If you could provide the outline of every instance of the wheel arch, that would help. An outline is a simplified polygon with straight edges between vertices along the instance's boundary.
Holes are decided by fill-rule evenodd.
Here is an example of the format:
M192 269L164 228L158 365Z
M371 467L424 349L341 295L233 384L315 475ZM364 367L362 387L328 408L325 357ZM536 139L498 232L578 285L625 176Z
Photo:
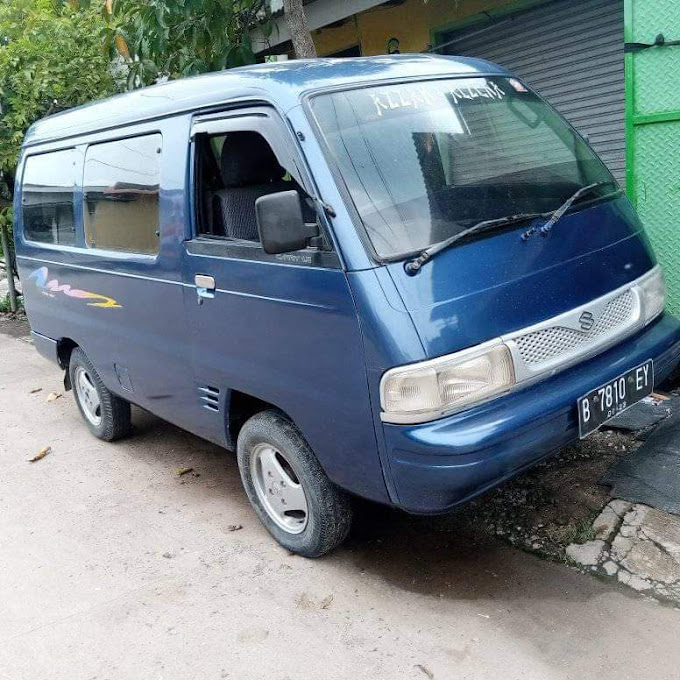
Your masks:
M72 390L69 368L70 358L73 350L79 346L73 339L66 337L57 340L57 355L59 366L65 371L64 378L64 387L66 391Z
M294 421L289 414L275 404L235 389L229 389L227 393L225 403L226 425L226 437L227 447L232 450L236 450L236 445L240 431L249 418L263 411L270 410L276 411L295 425Z

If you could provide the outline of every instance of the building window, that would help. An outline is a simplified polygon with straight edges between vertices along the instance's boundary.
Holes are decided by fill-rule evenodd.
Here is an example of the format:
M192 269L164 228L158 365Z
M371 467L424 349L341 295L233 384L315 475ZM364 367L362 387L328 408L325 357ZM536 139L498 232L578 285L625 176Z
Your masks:
M22 211L25 237L29 240L37 242L64 245L75 245L74 199L75 151L71 149L27 157L23 178L22 195Z
M162 138L160 134L152 134L89 146L85 157L84 180L84 222L87 247L155 255L159 249L159 198L160 166Z

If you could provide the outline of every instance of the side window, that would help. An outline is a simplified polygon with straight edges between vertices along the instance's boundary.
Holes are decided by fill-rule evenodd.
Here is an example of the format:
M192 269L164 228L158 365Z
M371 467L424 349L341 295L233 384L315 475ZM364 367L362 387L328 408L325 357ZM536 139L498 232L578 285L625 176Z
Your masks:
M71 149L27 157L23 176L22 197L22 212L25 238L29 240L42 243L69 245L75 245L74 194L74 183L76 155L75 150Z
M84 168L84 223L86 244L92 248L101 248L143 254L156 254L159 249L159 192L162 137L159 133L88 146Z
M242 131L216 135L196 135L196 183L197 229L198 235L259 243L255 209L255 202L259 197L272 193L289 190L297 190L302 200L303 212L307 221L315 221L315 213L307 205L305 192L280 163L270 145L262 135L253 131Z

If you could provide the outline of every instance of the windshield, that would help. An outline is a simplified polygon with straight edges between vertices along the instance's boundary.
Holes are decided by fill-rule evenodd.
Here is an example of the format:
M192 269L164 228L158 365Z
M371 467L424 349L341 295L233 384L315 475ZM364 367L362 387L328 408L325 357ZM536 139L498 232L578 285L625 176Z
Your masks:
M415 252L455 235L478 221L519 214L553 211L582 186L599 182L613 182L613 178L597 156L554 110L514 78L488 78L476 77L371 87L319 95L312 99L311 107L377 255L386 259ZM611 185L596 189L588 198L601 196L611 191Z

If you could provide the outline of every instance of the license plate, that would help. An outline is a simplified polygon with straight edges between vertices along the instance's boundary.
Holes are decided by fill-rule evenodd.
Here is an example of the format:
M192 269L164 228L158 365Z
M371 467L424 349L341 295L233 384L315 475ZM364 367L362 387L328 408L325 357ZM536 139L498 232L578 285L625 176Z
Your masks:
M654 384L653 361L650 359L578 399L577 403L579 416L579 437L583 438L652 392Z

